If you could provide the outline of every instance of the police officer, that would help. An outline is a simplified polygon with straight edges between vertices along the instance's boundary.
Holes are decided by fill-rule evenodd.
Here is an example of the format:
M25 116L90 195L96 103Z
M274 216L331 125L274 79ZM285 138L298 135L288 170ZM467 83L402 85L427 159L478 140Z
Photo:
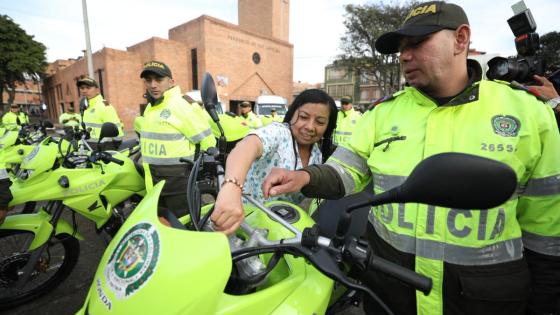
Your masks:
M15 129L25 124L29 124L29 120L28 115L24 112L20 111L20 107L13 103L10 107L10 111L5 114L2 118L2 123L5 128L11 129Z
M361 117L361 114L353 108L352 99L350 96L346 96L341 99L341 109L338 113L337 120L337 126L335 132L334 138L334 142L337 146L345 143L349 140L356 125L358 121Z
M78 79L77 83L81 96L87 98L88 104L88 108L84 111L83 120L86 128L91 128L90 135L88 143L93 149L97 149L101 127L103 123L108 122L114 123L118 127L119 133L117 137L111 138L105 138L101 140L101 150L117 149L122 142L123 134L124 136L122 123L114 107L107 101L103 97L100 93L98 83L93 79L86 76L83 76Z
M140 77L143 79L149 103L144 112L140 133L141 152L147 175L146 182L147 188L165 179L165 185L160 196L160 208L170 210L178 217L185 215L187 211L186 186L192 165L180 162L181 157L193 161L198 144L202 150L215 146L216 142L209 125L203 114L201 107L196 103L188 103L182 96L179 86L175 86L170 68L164 63L157 61L150 61L144 64Z
M74 107L75 106L69 105L64 113L60 115L59 119L59 123L63 126L64 130L71 129L75 127L80 125L81 119L80 114L76 113Z
M263 124L260 118L252 111L251 104L247 101L243 101L240 105L240 115L245 121L245 125L252 129L255 129L263 126Z
M376 49L383 54L400 53L399 57L407 86L368 111L361 119L348 143L339 147L324 165L313 165L297 171L274 169L262 185L265 197L301 190L309 197L337 198L353 193L355 189L372 179L375 192L385 191L401 183L418 163L429 156L444 152L463 152L498 160L511 166L517 174L520 191L504 204L488 211L458 210L418 204L395 204L372 208L367 233L372 253L432 278L432 292L426 296L381 273L365 273L364 280L396 314L526 314L528 302L530 314L557 314L560 297L560 162L560 137L551 107L526 91L508 83L483 80L477 63L467 61L470 32L469 22L462 8L454 4L442 2L425 2L413 8L400 29L382 35L375 43ZM367 313L383 313L373 301L366 300L364 304ZM243 219L243 214L231 213L228 223L236 224Z

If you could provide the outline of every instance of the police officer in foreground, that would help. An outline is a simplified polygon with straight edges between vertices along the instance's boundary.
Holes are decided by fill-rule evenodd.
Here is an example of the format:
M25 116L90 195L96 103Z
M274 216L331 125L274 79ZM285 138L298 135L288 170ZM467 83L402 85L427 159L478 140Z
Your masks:
M423 159L442 152L462 152L498 160L511 166L517 174L520 190L505 204L487 211L449 209L419 204L393 204L371 209L367 233L373 253L432 278L433 290L426 296L384 274L369 272L362 278L396 314L558 314L560 271L560 137L551 107L524 90L517 90L506 82L481 80L481 70L477 63L466 61L471 32L468 19L461 7L446 2L427 2L418 5L411 11L400 29L382 35L375 43L376 49L383 54L400 53L400 61L407 86L368 111L361 119L348 143L338 147L325 165L313 165L297 171L274 169L262 185L265 197L301 190L309 197L339 198L350 193L372 179L375 192L385 191L400 184ZM366 300L364 306L367 313L384 314L372 300ZM234 224L243 219L243 214L231 213L230 223Z
M77 84L81 96L87 98L88 106L83 115L83 121L86 127L87 128L91 128L90 135L90 139L88 139L88 143L94 150L97 149L101 127L103 123L108 122L114 123L118 127L119 133L117 137L111 138L102 138L100 145L102 150L116 150L122 142L123 136L124 135L122 123L114 107L107 101L103 97L100 93L98 83L93 79L86 76L83 76L78 79Z
M350 138L355 127L361 116L360 112L356 111L353 106L352 102L352 98L350 96L346 96L340 99L341 105L341 109L338 113L337 120L337 125L334 136L334 143L337 145L341 145L347 142Z
M144 64L143 69L140 75L147 91L148 104L144 112L140 133L141 152L146 171L146 185L148 189L160 181L165 179L165 185L160 196L160 207L171 211L178 217L185 215L187 211L186 187L192 165L180 162L181 157L193 161L198 145L202 151L215 146L216 142L209 125L203 114L202 109L197 103L188 103L182 96L179 86L175 86L170 68L164 63L157 61L151 61Z
M16 129L24 125L29 124L29 120L28 115L24 112L20 111L20 107L16 104L12 104L10 107L10 111L5 114L2 118L2 123L5 128L12 129Z

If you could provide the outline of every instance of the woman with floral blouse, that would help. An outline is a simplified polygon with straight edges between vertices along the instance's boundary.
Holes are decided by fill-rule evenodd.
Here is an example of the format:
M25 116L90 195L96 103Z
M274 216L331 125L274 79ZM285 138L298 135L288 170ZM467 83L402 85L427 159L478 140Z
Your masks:
M242 192L248 193L261 202L265 201L260 187L264 179L273 168L283 168L293 170L301 168L311 164L319 164L324 162L332 152L332 133L336 126L337 110L334 100L323 91L316 89L310 89L304 91L296 97L285 116L283 123L274 122L264 127L252 131L240 142L236 146L229 155L226 164L225 178L215 204L215 209L211 217L212 222L217 230L230 234L234 232L242 222L244 215L242 204ZM304 197L299 193L294 193L273 198L296 203L301 202Z

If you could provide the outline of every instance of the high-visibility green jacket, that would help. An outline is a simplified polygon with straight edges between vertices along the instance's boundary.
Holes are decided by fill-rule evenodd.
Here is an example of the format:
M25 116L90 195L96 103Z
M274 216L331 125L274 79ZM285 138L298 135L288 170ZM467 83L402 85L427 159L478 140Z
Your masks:
M244 119L247 126L252 129L255 129L263 126L261 119L252 111L247 114L247 117L243 117L241 114L241 118L243 118Z
M507 83L482 80L474 83L462 93L444 105L438 106L435 101L415 88L407 87L365 114L357 125L350 141L338 148L328 161L342 178L347 195L372 179L375 193L385 191L402 183L420 161L430 156L444 152L461 152L485 157L509 164L517 174L519 190L508 202L496 208L484 211L450 209L418 204L390 204L372 208L369 219L379 236L399 251L414 254L416 271L433 279L433 289L429 296L416 293L418 314L442 314L442 286L444 262L462 265L488 265L522 259L524 245L529 250L560 257L560 134L551 108L524 91L512 89Z
M182 157L193 161L196 149L196 144L200 144L202 150L215 146L216 142L202 109L197 103L190 104L183 99L179 87L176 86L164 92L163 99L156 105L148 104L144 113L144 118L141 125L140 140L143 162L152 165L178 165L183 164L178 160Z
M220 125L221 125L225 135L226 141L230 142L237 141L241 139L247 135L250 129L247 125L243 124L244 120L240 117L231 113L227 113L223 114L219 114ZM220 131L216 123L212 119L206 110L202 110L211 128L213 134L216 139L219 139L220 135Z
M20 111L17 115L13 112L9 111L2 117L2 124L3 124L5 128L10 129L18 128L20 126L24 124L29 124L29 119L27 114Z
M283 117L279 115L273 115L275 116L269 115L264 115L260 117L263 124L263 126L265 126L273 122L283 122Z
M72 127L79 126L81 121L81 119L80 114L76 113L65 112L59 116L59 123L63 125L65 127Z
M334 134L334 143L337 145L341 145L345 143L349 140L352 133L355 128L357 123L361 117L361 114L352 107L349 111L338 111L337 118L337 123L336 128Z
M114 138L105 138L100 142L106 142L114 140L122 140L123 134L123 125L114 107L106 102L100 94L88 100L88 108L84 111L83 120L86 127L91 129L89 142L98 142L102 123L109 122L116 124L119 130L119 135Z

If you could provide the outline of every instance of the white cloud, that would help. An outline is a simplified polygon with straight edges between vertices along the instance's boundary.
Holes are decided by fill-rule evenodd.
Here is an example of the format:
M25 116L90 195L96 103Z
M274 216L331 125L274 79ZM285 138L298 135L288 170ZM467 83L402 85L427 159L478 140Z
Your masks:
M167 38L168 29L184 23L203 14L209 15L237 25L237 0L166 0L159 1L133 0L89 0L88 8L92 47L94 51L105 47L123 49L153 36ZM345 4L363 4L373 2L364 0L291 0L290 5L290 41L294 46L294 80L313 83L324 81L324 67L333 61L340 52L339 47L340 38L344 34L343 17ZM30 34L48 47L48 60L75 58L81 55L85 46L81 2L76 0L54 0L48 1L28 0L0 4L0 11L10 16ZM458 0L454 2L463 6L471 22L472 32L473 48L491 53L496 52L506 55L515 54L513 36L505 20L513 15L510 6L518 0ZM537 31L542 34L559 29L555 23L557 12L560 12L560 1L550 0L525 0L526 4L531 10L538 26Z

